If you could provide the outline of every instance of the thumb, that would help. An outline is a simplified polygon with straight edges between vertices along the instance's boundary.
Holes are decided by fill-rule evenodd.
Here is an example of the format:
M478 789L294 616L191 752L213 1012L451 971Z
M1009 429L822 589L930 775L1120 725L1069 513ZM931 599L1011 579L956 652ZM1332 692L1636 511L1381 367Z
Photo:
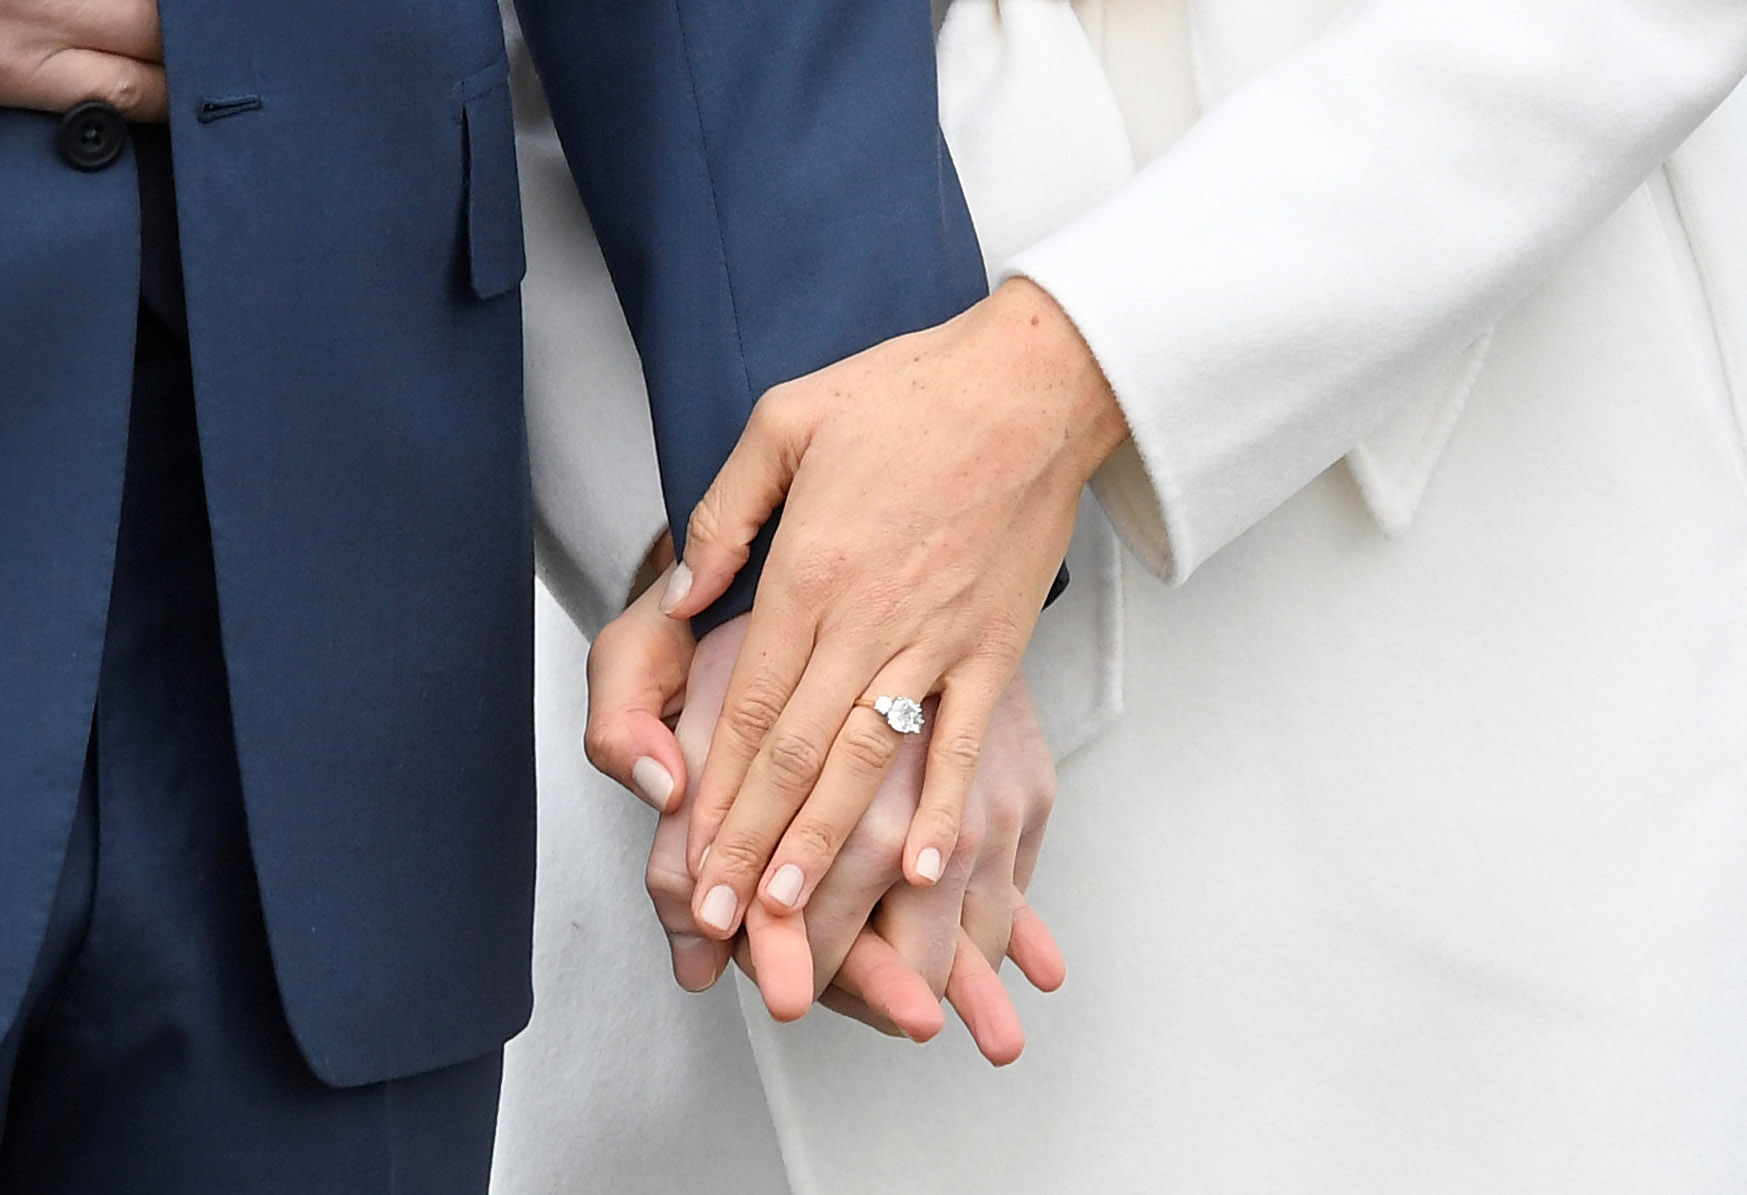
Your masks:
M688 625L663 617L647 594L599 634L590 649L588 668L588 715L583 747L591 763L660 812L671 812L682 800L688 774L678 741L664 719L682 705L695 646Z
M687 528L683 562L673 571L660 603L661 610L674 619L693 617L719 598L748 561L752 542L784 498L795 476L810 428L791 413L779 387L757 404L739 441L691 515Z

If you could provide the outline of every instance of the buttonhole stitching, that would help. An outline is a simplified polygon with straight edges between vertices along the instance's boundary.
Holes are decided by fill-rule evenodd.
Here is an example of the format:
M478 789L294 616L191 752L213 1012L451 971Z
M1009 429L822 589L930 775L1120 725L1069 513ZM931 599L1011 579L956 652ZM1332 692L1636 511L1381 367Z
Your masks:
M197 120L201 123L209 123L242 113L256 111L262 108L262 101L259 95L246 95L219 97L206 97L202 99L197 110Z

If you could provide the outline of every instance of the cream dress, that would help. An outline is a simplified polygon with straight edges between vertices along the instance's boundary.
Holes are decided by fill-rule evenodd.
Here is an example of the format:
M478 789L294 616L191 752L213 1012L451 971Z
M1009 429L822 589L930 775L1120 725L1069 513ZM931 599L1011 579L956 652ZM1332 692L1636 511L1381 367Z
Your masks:
M1030 1043L1017 1066L991 1071L956 1029L925 1049L900 1046L825 1014L777 1028L742 991L744 1017L790 1189L796 1192L1737 1192L1747 1187L1747 394L1747 106L1727 97L1747 67L1747 6L1715 0L1379 0L1353 5L1305 0L956 0L942 34L943 118L993 270L1029 273L1073 315L1116 386L1136 439L1100 476L1074 548L1076 586L1045 621L1028 662L1061 760L1061 795L1032 894L1070 958L1069 983L1056 995L1019 994ZM653 1177L644 1190L776 1190L751 1171L699 1186ZM523 1139L560 1140L582 1121L552 1108ZM739 1039L719 1026L711 1048L734 1058Z

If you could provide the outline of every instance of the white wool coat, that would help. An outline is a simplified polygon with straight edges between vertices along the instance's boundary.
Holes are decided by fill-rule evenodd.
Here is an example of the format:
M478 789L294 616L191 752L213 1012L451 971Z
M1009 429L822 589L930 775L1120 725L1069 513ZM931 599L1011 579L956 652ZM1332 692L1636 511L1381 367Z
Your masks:
M1747 4L1725 0L1085 0L956 0L942 33L943 118L993 272L1028 274L1063 303L1109 375L1135 436L1100 475L1074 547L1075 585L1043 621L1028 664L1062 763L1061 796L1033 893L1071 961L1064 991L1021 1001L1031 1044L1014 1069L989 1072L961 1035L910 1050L823 1015L777 1028L746 1000L747 1024L790 1187L796 1191L1739 1191L1747 1183L1747 574L1747 94Z

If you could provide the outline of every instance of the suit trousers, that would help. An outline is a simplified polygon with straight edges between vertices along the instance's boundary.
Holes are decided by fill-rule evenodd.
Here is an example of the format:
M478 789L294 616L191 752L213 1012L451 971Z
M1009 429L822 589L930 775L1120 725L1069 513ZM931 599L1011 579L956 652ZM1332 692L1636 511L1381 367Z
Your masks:
M329 1088L315 1077L295 1045L282 1009L259 902L233 739L188 352L179 311L159 309L179 298L148 243L120 528L97 702L80 802L45 942L21 1013L0 1039L0 1192L4 1195L204 1195L208 1193L482 1193L487 1189L502 1051L429 1074L349 1089Z

